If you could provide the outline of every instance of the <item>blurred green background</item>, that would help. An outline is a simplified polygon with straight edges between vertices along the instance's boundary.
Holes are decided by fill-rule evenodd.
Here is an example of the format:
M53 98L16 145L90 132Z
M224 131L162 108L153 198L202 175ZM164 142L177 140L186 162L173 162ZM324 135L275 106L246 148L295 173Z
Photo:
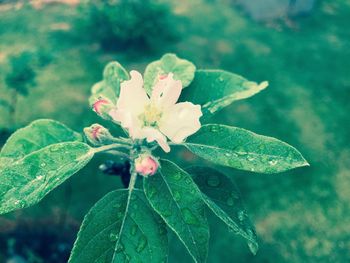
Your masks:
M299 149L310 163L311 167L274 175L263 175L231 170L231 176L241 190L249 214L256 227L260 243L260 250L256 256L251 255L244 241L239 237L229 233L227 227L210 215L211 237L208 262L350 262L350 102L350 29L350 2L342 0L198 0L184 1L120 0L98 1L58 0L14 1L0 0L0 146L13 130L39 118L54 118L78 131L95 122L107 125L92 112L87 101L92 84L100 80L104 65L111 60L117 60L129 70L134 69L142 71L148 63L159 58L163 53L172 52L195 63L198 68L220 68L240 74L251 80L258 81L268 80L271 84L267 90L250 99L237 102L218 114L214 121L248 129L261 134L275 137L287 142ZM0 262L64 262L83 216L96 201L110 190L121 187L120 178L104 176L97 168L105 156L100 156L67 182L51 193L38 205L0 217ZM181 244L171 235L170 262L192 262ZM186 156L181 152L176 152L179 162Z

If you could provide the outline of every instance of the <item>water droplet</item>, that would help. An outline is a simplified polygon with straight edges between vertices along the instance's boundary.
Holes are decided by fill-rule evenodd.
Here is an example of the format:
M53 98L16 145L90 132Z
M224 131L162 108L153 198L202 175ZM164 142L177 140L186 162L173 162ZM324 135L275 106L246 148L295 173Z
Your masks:
M224 78L223 77L219 77L218 81L219 79L219 82L224 82Z
M167 217L171 216L172 214L171 210L168 209L168 208L165 208L161 209L161 212L162 216Z
M184 220L187 224L194 225L198 225L199 223L199 221L197 217L193 214L191 210L187 208L183 208L182 210L181 208L181 211L183 215Z
M181 195L178 191L174 191L174 192L173 196L175 201L179 201L181 199Z
M214 125L210 127L210 131L214 133L215 133L219 131L218 126Z
M45 167L46 165L46 163L42 163L41 162L40 167Z
M116 253L119 253L123 251L124 249L124 245L120 242L119 241L117 248L116 249Z
M269 160L269 164L272 166L274 166L279 162L276 160L272 160L270 162Z
M182 177L183 176L179 173L175 173L173 176L174 179L176 180L180 180Z
M136 203L133 204L133 209L136 210L138 209L138 204Z
M232 197L229 197L226 202L228 204L226 205L233 206L234 205L234 201Z
M36 180L41 180L45 177L42 175L38 175L37 177L36 175Z
M244 220L246 215L244 211L242 211L242 210L238 212L238 218L241 222L242 221Z
M210 175L207 180L207 185L211 187L218 187L220 184L220 178L216 175Z
M135 224L131 227L130 232L130 234L134 236L136 234L137 230L137 225Z
M231 157L233 155L230 153L225 153L226 158L227 157Z
M119 203L117 203L113 205L113 207L118 209L121 208L121 204Z
M136 251L139 253L143 251L147 245L147 239L144 235L140 237L138 241L137 248L136 246Z
M50 147L50 151L52 152L56 152L60 150L60 147L57 145L53 145Z
M254 161L255 159L255 157L251 155L248 155L247 158L248 161Z
M110 232L109 238L111 242L114 242L118 240L118 235L112 232L111 234Z

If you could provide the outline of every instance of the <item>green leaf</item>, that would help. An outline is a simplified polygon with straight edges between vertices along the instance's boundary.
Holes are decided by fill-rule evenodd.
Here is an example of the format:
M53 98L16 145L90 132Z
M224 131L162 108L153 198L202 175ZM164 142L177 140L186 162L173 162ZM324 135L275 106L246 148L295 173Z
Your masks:
M150 95L154 86L158 80L159 76L170 73L174 73L174 79L182 81L183 88L187 87L192 81L194 77L195 72L195 68L194 64L187 60L178 58L175 54L164 54L161 59L153 62L148 65L145 70L144 77L144 83L145 89Z
M170 161L164 160L160 160L161 168L157 174L144 179L144 188L146 195L151 205L159 214L167 224L176 234L183 243L195 261L196 262L205 262L207 257L209 236L209 229L201 194L199 190L189 174Z
M212 114L221 109L231 104L232 102L251 97L264 89L269 85L266 81L259 84L248 80L236 74L221 70L197 70L194 79L189 88L184 91L182 95L182 101L189 101L195 104L201 104L204 114Z
M136 262L153 263L167 262L167 250L168 244L166 227L163 220L153 211L141 190L135 189L131 192L130 206L127 205L128 195L128 190L117 190L109 193L94 205L85 217L72 251L69 262L74 263L99 262L103 263Z
M10 136L6 143L3 147L0 153L0 158L5 158L19 159L32 152L40 149L52 144L63 142L76 141L82 141L82 136L70 129L66 126L56 121L47 119L41 119L33 122L27 126L23 128L18 130Z
M114 61L107 64L104 69L103 74L103 80L97 83L92 87L91 92L92 94L89 100L91 106L99 99L103 98L108 99L115 104L119 96L120 90L120 86L121 82L129 79L129 74L118 62Z
M42 149L34 151L23 157L12 162L4 167L0 169L0 214L6 213L16 209L27 207L35 204L39 201L52 190L86 165L92 157L94 152L87 144L79 142L64 142L50 145Z
M199 156L216 164L232 167L237 169L269 174L281 172L300 167L309 165L300 153L293 147L277 139L256 134L252 132L239 128L222 125L213 124L209 124L201 127L199 131L191 137L184 144L190 151Z
M198 186L202 193L203 200L207 205L224 223L228 225L230 230L234 233L240 235L246 239L249 247L253 254L257 254L258 246L256 233L254 227L248 217L242 202L241 194L235 184L226 176L217 170L207 167L192 167L186 170L192 175L195 182Z

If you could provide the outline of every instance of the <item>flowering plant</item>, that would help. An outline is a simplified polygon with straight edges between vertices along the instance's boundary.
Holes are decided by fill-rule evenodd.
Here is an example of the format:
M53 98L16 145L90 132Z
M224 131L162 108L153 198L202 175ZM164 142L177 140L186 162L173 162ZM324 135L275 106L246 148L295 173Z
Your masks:
M98 115L123 129L125 136L115 136L103 126L96 124L84 129L85 138L57 121L49 120L38 120L17 131L10 137L0 153L0 214L36 204L48 193L86 165L93 156L101 152L109 153L122 163L115 169L123 175L125 188L110 192L94 205L84 219L72 252L69 262L167 262L168 250L167 227L176 234L187 249L195 262L205 262L208 250L209 230L206 214L207 207L226 224L232 232L241 236L246 240L252 253L256 253L258 248L256 233L242 204L239 192L230 178L220 171L211 167L195 166L183 169L171 161L157 156L166 156L175 147L185 147L188 151L214 164L257 173L271 174L309 165L296 149L284 142L239 128L223 125L207 123L211 116L235 101L252 96L267 87L267 82L257 84L235 74L219 70L197 70L193 64L172 54L166 54L159 60L148 64L143 77L138 71L127 72L118 62L111 62L104 68L103 80L93 85L90 105ZM106 171L115 166L105 163L100 168Z

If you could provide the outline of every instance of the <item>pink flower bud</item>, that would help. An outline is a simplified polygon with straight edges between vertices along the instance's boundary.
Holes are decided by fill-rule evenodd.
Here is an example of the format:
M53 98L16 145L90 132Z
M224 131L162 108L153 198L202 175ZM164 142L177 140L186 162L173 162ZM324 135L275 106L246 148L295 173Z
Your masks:
M109 113L113 108L114 110L115 106L110 100L106 98L100 97L92 104L93 111L94 111L100 116L105 119L110 119Z
M101 114L103 106L108 105L111 103L108 100L104 99L100 99L96 101L93 105L93 109L97 114Z
M137 173L145 177L153 175L156 173L159 166L159 164L157 160L151 155L147 154L141 154L135 161L135 168Z
M108 130L104 127L98 124L94 124L89 127L84 128L84 132L86 137L91 144L95 145L99 145L110 142L112 141L113 137Z

